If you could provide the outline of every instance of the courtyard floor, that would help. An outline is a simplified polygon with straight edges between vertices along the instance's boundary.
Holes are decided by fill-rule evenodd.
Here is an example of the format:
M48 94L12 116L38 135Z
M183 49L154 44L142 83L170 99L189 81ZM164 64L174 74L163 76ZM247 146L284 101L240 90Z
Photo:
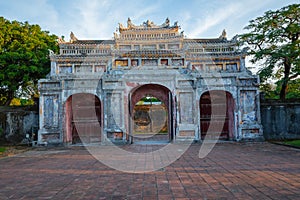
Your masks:
M288 147L262 142L264 143L218 143L211 152L201 160L198 155L201 144L192 144L188 150L177 161L166 167L154 172L136 174L123 172L112 169L103 164L96 159L83 147L59 147L34 149L14 156L0 159L0 199L110 199L210 199L300 199L300 150ZM121 147L126 150L143 151L155 150L155 145L142 145L134 144Z

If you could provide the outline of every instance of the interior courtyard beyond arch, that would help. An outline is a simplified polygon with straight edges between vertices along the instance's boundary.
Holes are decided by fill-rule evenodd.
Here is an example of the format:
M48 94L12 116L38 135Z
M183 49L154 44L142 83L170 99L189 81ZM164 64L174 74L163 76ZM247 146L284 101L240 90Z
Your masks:
M162 141L171 141L174 137L174 126L172 112L173 108L172 107L173 104L171 91L167 88L161 85L155 84L144 84L134 89L129 95L129 117L130 123L129 133L131 133L131 137L130 144L135 140L133 139L139 140L144 139L142 140ZM146 118L149 123L144 125L147 129L144 131L136 131L137 127L143 127L143 126L136 126L136 121L143 121L138 118ZM150 101L144 102L140 100L149 97ZM152 103L151 99L155 99L158 100ZM137 116L138 111L143 115ZM143 132L143 134L138 134L138 132Z

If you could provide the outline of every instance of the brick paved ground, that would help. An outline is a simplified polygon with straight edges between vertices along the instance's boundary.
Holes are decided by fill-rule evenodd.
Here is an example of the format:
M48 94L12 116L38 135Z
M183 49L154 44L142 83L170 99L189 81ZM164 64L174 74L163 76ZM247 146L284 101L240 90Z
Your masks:
M169 166L159 171L149 173L135 174L120 172L105 166L90 155L85 149L80 147L47 149L47 151L31 151L12 157L0 159L0 199L130 199L231 199L300 199L300 150L266 143L241 144L237 143L224 143L217 145L205 159L198 159L199 144L193 144L181 158ZM125 148L145 150L149 146L141 146L133 145Z

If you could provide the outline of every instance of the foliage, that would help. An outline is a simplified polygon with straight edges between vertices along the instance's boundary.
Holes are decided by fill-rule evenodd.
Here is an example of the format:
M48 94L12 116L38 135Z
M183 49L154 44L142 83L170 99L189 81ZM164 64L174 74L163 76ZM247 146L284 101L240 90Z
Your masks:
M276 86L276 85L269 83L263 83L261 84L260 85L260 92L261 90L264 94L264 97L267 99L279 99L279 97L275 90Z
M10 21L0 16L0 105L9 105L12 99L17 96L17 91L20 90L28 94L28 85L32 84L36 86L38 79L46 76L49 72L50 68L50 63L48 49L54 50L56 52L58 51L57 36L51 35L46 31L42 31L39 25L31 25L27 22L24 23L16 21Z
M6 151L6 148L4 147L0 147L0 154L2 151L2 153Z
M141 99L141 101L146 102L160 102L160 100L154 97L145 97Z
M279 99L280 97L280 92L282 83L281 79L280 81L278 81L274 84L268 83L264 83L260 85L260 90L264 92L265 94L265 98L268 99ZM300 97L300 79L295 79L297 80L291 80L288 85L286 92L286 99L299 99Z
M300 140L293 140L291 141L287 141L284 143L290 145L300 147Z
M280 81L280 99L285 99L286 97L288 85L291 81L300 77L300 8L300 4L293 4L274 11L268 11L262 16L250 21L248 26L244 28L250 32L238 36L242 45L248 46L248 53L253 56L252 63L263 62L262 68L258 72L263 83L265 83L269 78L275 79Z
M10 106L27 106L34 105L34 101L31 99L25 99L17 98L13 98L11 102L10 101Z
M286 94L286 99L300 98L300 79L295 79L297 80L291 80L288 85L287 87ZM275 91L279 96L280 92L280 87L282 84L282 80L281 80L276 83L277 86Z
M10 103L10 106L21 106L21 102L19 98L13 98Z

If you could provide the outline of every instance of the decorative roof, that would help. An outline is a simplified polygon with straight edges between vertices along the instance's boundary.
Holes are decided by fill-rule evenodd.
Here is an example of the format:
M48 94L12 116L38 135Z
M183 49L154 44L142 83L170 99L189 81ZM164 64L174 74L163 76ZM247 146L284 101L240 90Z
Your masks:
M74 43L72 44L115 44L115 41L113 40L77 40L72 42Z
M136 30L157 29L177 29L178 31L179 25L178 27L178 22L175 22L173 26L170 26L170 21L167 17L163 24L159 25L154 24L152 21L148 20L147 21L142 23L141 25L137 25L133 24L130 18L128 18L127 22L127 26L126 28L123 24L119 23L119 32L122 33L124 31L132 30Z

